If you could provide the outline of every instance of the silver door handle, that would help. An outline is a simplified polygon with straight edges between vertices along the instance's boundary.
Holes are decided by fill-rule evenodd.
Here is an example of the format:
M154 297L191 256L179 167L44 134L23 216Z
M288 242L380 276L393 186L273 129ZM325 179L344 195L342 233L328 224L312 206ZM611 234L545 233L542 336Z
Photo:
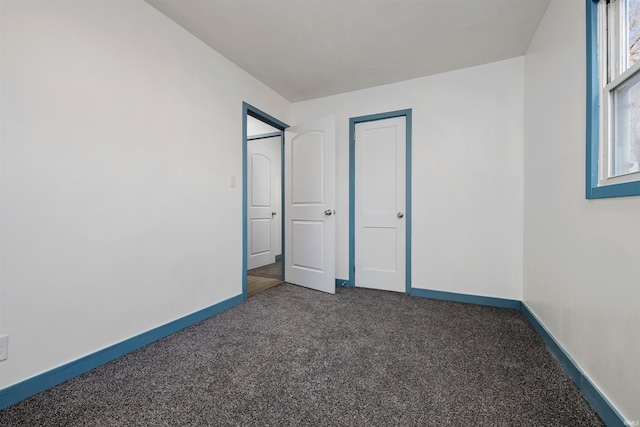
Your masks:
M328 216L332 215L332 210L328 209L324 211L324 213L327 217Z
M397 215L398 218L402 218L404 217L404 213L402 212L398 212Z

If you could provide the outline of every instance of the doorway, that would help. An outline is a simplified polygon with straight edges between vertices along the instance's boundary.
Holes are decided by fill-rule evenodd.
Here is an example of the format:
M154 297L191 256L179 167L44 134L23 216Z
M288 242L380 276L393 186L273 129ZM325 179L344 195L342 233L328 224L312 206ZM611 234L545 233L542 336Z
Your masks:
M410 293L411 288L411 109L350 119L350 234L349 242L350 282L352 286Z
M247 298L282 283L283 279L282 263L284 255L282 233L283 220L282 197L282 182L283 170L282 165L284 130L288 125L243 102L243 277L243 296Z
M285 274L279 276L281 281L329 293L335 293L335 117L327 116L292 128L249 104L243 102L243 236L242 289L244 299L248 296L248 282L249 260L257 262L259 258L273 255L268 253L267 234L269 216L267 206L268 197L259 196L263 201L254 205L262 210L262 214L250 215L249 188L251 183L249 154L251 139L266 139L276 136L280 138L281 156L281 183L280 196L284 203L278 224L282 227L281 262ZM248 138L249 123L265 124L277 130L268 129L258 133L257 138ZM256 157L255 166L264 172L270 162L261 157ZM272 210L271 221L279 215ZM261 180L256 178L256 182L259 187Z

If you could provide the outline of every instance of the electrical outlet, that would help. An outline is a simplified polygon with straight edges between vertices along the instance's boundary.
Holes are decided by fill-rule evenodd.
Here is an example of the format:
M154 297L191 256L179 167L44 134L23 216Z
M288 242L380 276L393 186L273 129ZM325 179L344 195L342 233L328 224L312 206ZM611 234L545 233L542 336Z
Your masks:
M0 337L0 361L6 360L8 357L8 335L6 334L1 336Z

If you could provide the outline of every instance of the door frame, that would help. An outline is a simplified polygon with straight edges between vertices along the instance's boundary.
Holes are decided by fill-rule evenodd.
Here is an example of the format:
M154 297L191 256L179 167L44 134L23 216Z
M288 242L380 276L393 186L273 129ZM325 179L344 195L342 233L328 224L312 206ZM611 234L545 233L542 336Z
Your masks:
M248 139L247 134L247 117L250 116L280 130L270 136L275 136L279 133L281 137L281 165L284 165L284 130L290 126L265 112L243 101L242 106L242 292L243 300L247 300L247 266L248 258L247 253L248 243L248 229L247 225L248 217L248 211L247 194L248 188L247 143ZM281 220L283 233L284 231L284 197L281 196L282 210ZM284 167L281 167L281 191L284 196ZM282 255L284 264L285 251L284 235L282 238Z
M405 292L410 295L412 290L411 283L411 223L412 219L411 210L411 173L412 109L407 109L363 116L353 117L349 119L349 279L348 286L355 287L355 171L355 128L358 123L375 121L399 117L405 117L406 135L406 206L405 211L406 227L405 246L406 244L405 275L406 280L405 287Z

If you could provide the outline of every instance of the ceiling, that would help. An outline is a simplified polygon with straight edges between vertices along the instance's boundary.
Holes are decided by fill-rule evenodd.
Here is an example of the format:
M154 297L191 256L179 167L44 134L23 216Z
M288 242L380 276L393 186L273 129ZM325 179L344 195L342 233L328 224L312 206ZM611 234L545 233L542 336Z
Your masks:
M145 0L217 51L291 102L301 101L410 79L524 55L550 0Z

